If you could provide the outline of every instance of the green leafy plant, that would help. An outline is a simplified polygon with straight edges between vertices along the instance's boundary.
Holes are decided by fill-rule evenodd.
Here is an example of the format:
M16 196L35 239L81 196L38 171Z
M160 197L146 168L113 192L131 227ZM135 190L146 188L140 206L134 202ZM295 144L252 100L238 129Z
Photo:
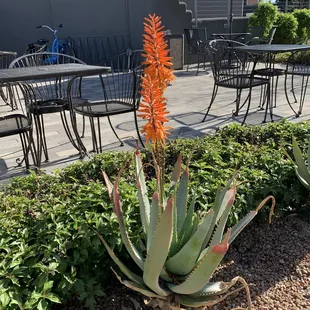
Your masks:
M258 2L258 7L254 12L249 18L249 25L252 26L259 26L263 28L264 29L263 34L264 37L268 37L270 31L272 27L275 23L278 15L277 8L276 6L268 2Z
M114 271L117 277L124 285L153 299L149 305L155 308L166 309L180 309L180 305L191 307L202 307L211 306L223 300L228 296L240 290L240 288L228 292L237 282L241 282L247 293L248 310L252 308L249 291L245 280L238 276L229 282L210 282L212 275L227 251L229 246L238 235L255 216L268 200L272 200L270 219L273 212L275 201L272 196L267 197L257 208L239 221L237 225L230 229L224 234L228 217L234 202L236 191L235 176L227 183L224 189L218 188L214 204L200 220L194 210L196 194L190 199L188 194L189 178L188 166L181 174L182 156L179 157L171 176L170 186L166 186L168 194L163 196L163 205L160 201L161 180L158 166L154 163L157 168L157 186L151 202L149 202L147 189L140 152L136 149L135 156L135 164L141 221L145 235L146 245L146 253L142 253L132 244L125 226L118 184L122 169L113 185L104 172L104 176L110 197L113 199L114 211L117 217L123 242L128 252L143 273L142 277L132 272L124 263L119 260L103 237L98 235L113 260L129 280L124 280Z
M308 9L295 9L292 14L297 19L298 23L298 27L296 32L297 36L297 42L301 43L306 42L307 42L309 38L310 20L310 10Z
M296 18L293 14L289 13L279 13L277 16L276 22L277 26L278 27L274 37L273 43L289 44L296 43L297 39L297 36L298 22Z

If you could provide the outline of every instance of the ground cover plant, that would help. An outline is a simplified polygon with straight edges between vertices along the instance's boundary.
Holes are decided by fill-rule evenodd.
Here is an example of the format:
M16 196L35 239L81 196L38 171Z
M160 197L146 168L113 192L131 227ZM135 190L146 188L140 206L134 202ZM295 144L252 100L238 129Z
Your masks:
M102 171L106 171L108 175L115 176L127 158L132 158L132 154L124 152L111 152L95 156L87 162L78 162L52 175L31 175L27 177L14 179L8 186L2 188L0 195L0 299L1 307L5 309L48 309L52 303L64 302L76 296L92 308L95 297L103 294L111 276L109 266L113 263L98 239L94 229L98 230L122 260L128 259L128 255L122 246L116 218L113 214L107 191L103 183ZM297 179L294 165L286 156L281 146L293 157L291 136L294 135L304 155L307 151L310 129L309 123L294 124L284 121L264 126L242 126L233 125L223 128L214 135L192 140L188 139L174 141L166 145L165 158L167 176L171 172L179 153L182 152L185 163L191 157L189 168L191 172L189 187L190 194L197 186L197 198L194 210L199 214L208 210L213 204L218 186L223 186L237 166L239 186L234 206L228 221L229 227L257 206L264 196L273 195L277 201L277 217L292 213L305 214L309 213L308 192ZM130 166L121 176L120 189L126 226L130 228L129 234L136 245L142 232L138 212L138 198L135 192L134 166ZM142 150L142 158L144 163L152 161L152 156L148 151ZM146 168L148 181L155 176L154 168ZM266 222L267 213L262 212L257 220ZM155 186L151 181L148 185L151 193Z

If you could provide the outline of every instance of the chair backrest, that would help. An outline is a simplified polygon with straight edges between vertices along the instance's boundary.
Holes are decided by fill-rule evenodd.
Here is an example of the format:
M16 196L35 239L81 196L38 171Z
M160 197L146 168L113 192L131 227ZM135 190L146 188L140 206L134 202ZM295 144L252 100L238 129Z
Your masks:
M207 29L205 28L194 28L190 29L184 29L185 36L188 44L189 50L190 53L194 53L199 51L199 48L202 43L207 41L208 39Z
M267 42L267 44L271 44L274 38L276 31L278 27L279 26L273 26L270 31L269 34Z
M252 55L244 51L237 49L237 47L244 46L245 44L236 41L228 40L222 40L213 40L209 42L208 53L215 82L225 82L228 87L234 85L235 81L233 79L236 77L247 77L252 75L256 63Z
M76 97L72 86L74 83L81 82L80 89L82 98L87 100L90 104L90 110L92 102L102 102L106 103L106 109L109 109L109 103L113 104L117 104L117 102L128 104L128 107L137 108L140 100L140 91L141 79L143 71L143 51L140 50L130 51L114 57L107 61L104 65L111 68L111 70L105 74L100 75L95 77L83 78L80 81L77 77L70 82L69 91L69 98ZM73 108L81 103L77 100L71 100L71 108Z
M74 57L67 55L48 52L43 52L41 53L35 53L24 55L16 59L10 64L9 68L33 67L34 66L46 66L58 64L77 63L82 64L86 64L78 59ZM59 79L33 80L29 82L34 90L37 100L42 101L46 101L54 99L63 99L66 95L66 82L71 77L65 77L67 78Z
M0 69L5 69L9 68L10 63L17 57L17 53L16 52L0 51Z

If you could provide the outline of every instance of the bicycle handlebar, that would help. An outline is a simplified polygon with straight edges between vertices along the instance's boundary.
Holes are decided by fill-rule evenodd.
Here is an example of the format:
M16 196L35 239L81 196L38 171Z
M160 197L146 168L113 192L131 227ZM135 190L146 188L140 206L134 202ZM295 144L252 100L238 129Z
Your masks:
M57 31L55 28L55 30L50 27L51 26L46 25L42 25L35 27L39 29L40 28L46 28L52 32L54 33L54 36L58 31L59 29L63 28L63 24L61 24L59 25Z

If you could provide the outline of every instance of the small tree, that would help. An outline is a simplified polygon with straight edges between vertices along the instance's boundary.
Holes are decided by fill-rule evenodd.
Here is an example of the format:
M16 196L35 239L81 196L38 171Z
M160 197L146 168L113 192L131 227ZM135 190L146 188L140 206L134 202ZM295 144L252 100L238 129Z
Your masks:
M249 18L249 25L252 26L259 26L263 28L264 29L263 34L264 37L267 37L273 25L274 25L277 18L278 13L277 8L276 6L268 2L259 2L258 7L254 13Z
M310 31L310 10L306 9L297 9L292 13L297 20L298 22L298 27L296 32L297 36L297 42L304 42L308 40L309 39Z
M278 27L273 41L275 43L285 44L289 44L296 43L297 39L297 35L296 32L298 28L298 22L296 18L293 14L289 13L279 13L277 18L276 23Z

